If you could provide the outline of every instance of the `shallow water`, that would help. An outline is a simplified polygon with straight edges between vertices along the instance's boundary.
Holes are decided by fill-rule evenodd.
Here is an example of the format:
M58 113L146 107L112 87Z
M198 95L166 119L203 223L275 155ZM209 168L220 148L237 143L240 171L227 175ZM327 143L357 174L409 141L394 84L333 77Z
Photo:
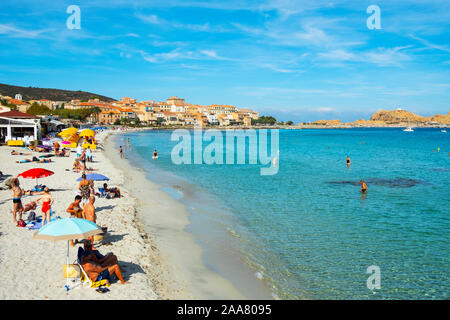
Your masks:
M450 281L447 275L449 262L449 210L450 206L448 182L450 175L450 137L436 129L417 129L411 134L398 129L360 129L328 130L280 130L279 173L272 176L260 176L260 165L208 165L204 164L176 165L172 163L170 153L177 142L170 140L171 131L139 132L118 136L118 143L126 146L125 140L129 136L132 146L130 151L125 148L125 155L148 172L149 179L160 184L165 191L186 204L193 213L189 230L211 249L220 243L227 242L219 248L225 250L248 266L254 276L267 284L276 296L286 299L440 299L449 297ZM367 288L367 268L373 265L379 266L381 273L381 289L372 291ZM368 192L364 196L359 192L360 178L368 184ZM212 263L206 264L231 277L233 273ZM160 159L152 160L152 151L156 148ZM348 169L345 163L347 154L353 163ZM207 232L209 225L214 225L213 232Z

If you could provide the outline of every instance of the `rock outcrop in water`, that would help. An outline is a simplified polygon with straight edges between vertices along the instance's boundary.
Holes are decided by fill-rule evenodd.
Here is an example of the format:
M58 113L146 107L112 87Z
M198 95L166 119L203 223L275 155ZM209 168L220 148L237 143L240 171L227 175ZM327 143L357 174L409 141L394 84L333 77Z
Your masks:
M407 188L412 187L418 184L428 184L425 182L420 180L404 178L368 178L363 180L369 185L375 185L396 188ZM334 184L338 184L359 186L361 182L357 181L330 181L327 183Z
M425 117L417 115L409 111L400 109L397 109L392 111L384 110L377 111L376 113L371 116L370 120L360 119L353 122L344 123L339 120L320 120L312 122L308 125L316 126L333 127L385 127L389 126L426 125L450 125L450 112L447 114L438 114L431 117Z

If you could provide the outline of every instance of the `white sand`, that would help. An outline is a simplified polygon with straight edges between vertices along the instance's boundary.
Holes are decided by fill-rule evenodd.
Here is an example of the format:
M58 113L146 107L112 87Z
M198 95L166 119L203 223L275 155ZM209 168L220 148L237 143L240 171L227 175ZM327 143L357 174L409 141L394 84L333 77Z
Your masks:
M102 254L112 251L118 258L125 280L132 283L123 285L119 281L113 282L108 293L102 295L86 285L77 287L66 293L62 268L66 261L67 241L55 242L31 239L36 231L18 227L13 223L11 211L12 207L12 190L0 190L0 206L3 217L0 221L0 299L176 299L239 299L244 298L229 282L206 268L201 260L201 249L195 244L192 236L183 231L188 222L187 214L182 205L144 178L140 172L130 167L126 161L119 159L117 152L106 147L107 153L98 150L93 154L95 163L89 163L87 167L92 167L110 178L108 186L118 186L121 190L123 197L119 199L96 198L97 225L108 227L108 237L95 245ZM52 213L63 218L70 216L65 211L77 193L77 179L81 175L65 169L71 169L76 155L72 152L70 158L52 158L55 162L46 164L32 163L19 164L15 161L40 155L34 152L32 156L13 156L9 153L14 149L23 152L30 152L20 148L0 147L0 169L4 175L14 176L28 169L39 167L55 171L54 175L38 181L54 190L52 194L55 200ZM21 188L30 189L36 184L34 180L20 178ZM70 262L75 261L78 245L74 248L70 246ZM21 198L23 205L35 199L39 196L29 196ZM101 133L97 138L101 142L110 133ZM41 206L35 210L37 216L41 216ZM96 190L104 182L95 182ZM24 213L24 221L29 216ZM112 245L103 245L109 241ZM114 163L122 169L117 169Z

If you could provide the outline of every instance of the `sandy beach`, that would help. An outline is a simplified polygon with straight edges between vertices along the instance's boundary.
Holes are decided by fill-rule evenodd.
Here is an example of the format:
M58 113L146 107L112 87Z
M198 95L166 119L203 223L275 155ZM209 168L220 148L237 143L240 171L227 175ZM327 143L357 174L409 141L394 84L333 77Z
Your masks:
M108 185L120 187L122 198L109 199L97 197L95 203L98 226L108 226L108 236L94 244L102 254L113 252L118 258L125 280L132 283L124 285L117 281L113 281L108 294L100 294L86 284L76 286L67 293L64 287L63 266L66 260L67 241L53 241L33 240L33 234L37 231L15 226L12 215L12 189L0 190L0 202L3 218L0 222L0 299L134 299L138 300L167 299L237 299L244 298L228 281L206 268L201 260L202 250L195 244L192 236L183 230L189 222L184 207L146 179L138 170L131 168L125 159L120 159L109 138L111 132L102 132L95 138L100 142L99 147L93 154L94 162L87 165L110 178ZM5 177L13 176L32 168L43 168L53 171L54 175L38 180L53 190L51 193L55 200L53 206L53 216L65 218L70 216L65 210L78 193L76 179L82 175L71 170L76 154L72 151L70 157L52 157L53 163L16 163L16 161L40 155L36 151L29 155L10 155L12 150L27 153L31 152L21 148L1 147L0 152L1 170ZM21 187L26 190L34 188L35 180L20 178ZM76 255L79 245L70 248L70 263L76 260ZM24 205L38 198L38 195L22 197L22 201ZM41 206L35 210L37 216L41 217ZM96 191L103 182L95 182ZM23 215L25 222L28 214Z

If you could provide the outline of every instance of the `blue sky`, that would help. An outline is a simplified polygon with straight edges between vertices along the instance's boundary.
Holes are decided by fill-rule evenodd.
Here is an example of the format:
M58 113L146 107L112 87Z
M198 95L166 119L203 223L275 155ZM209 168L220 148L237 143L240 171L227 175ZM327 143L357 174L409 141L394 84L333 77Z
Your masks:
M298 1L280 0L246 1L155 0L43 1L2 0L0 16L0 82L16 85L91 91L118 99L123 96L135 97L139 100L164 100L174 94L196 104L231 104L273 115L280 120L306 121L337 118L347 121L368 117L379 109L403 108L427 116L450 111L450 0L354 1ZM69 30L66 26L68 5L78 5L81 10L81 29ZM366 11L369 5L378 5L381 11L381 30L369 30L365 22L370 15Z

